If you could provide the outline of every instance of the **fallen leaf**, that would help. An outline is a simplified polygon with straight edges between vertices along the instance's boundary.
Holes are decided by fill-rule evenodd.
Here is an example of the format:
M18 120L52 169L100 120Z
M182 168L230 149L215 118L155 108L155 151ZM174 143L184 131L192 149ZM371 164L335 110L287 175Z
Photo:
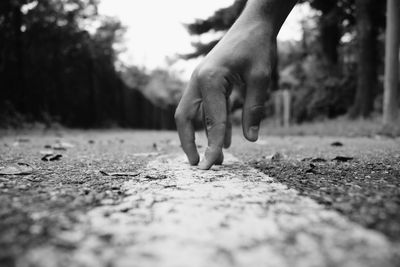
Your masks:
M336 156L336 157L332 159L332 161L345 162L350 161L354 159L353 157L341 156Z
M0 175L27 175L31 174L34 170L29 164L23 163L19 163L17 164L11 165L4 167L0 167Z
M56 155L55 155L48 160L53 161L60 160L62 156L63 155L58 154Z
M49 161L49 158L54 154L46 154L40 159L43 161Z
M47 154L45 155L40 159L43 161L56 161L61 159L62 155L60 154L55 154L57 155L51 154Z
M98 171L102 174L106 176L133 176L131 177L137 176L141 173L139 172L114 172Z
M172 185L165 185L164 188L175 188L178 186L174 184Z
M343 143L336 141L332 143L331 142L331 146L339 147L343 146Z
M300 160L304 162L307 161L309 161L313 163L319 163L326 162L327 160L323 158L317 157L313 158L309 157L307 157Z
M159 180L165 179L169 178L165 175L157 175L149 174L145 176L145 178L153 180Z

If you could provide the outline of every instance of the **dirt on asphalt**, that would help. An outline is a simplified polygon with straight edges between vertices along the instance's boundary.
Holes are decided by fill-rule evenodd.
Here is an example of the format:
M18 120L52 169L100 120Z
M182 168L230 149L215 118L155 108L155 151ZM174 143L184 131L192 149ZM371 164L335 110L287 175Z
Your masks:
M310 197L326 207L337 211L353 221L366 227L384 233L390 240L400 243L400 138L394 139L377 136L370 138L365 137L359 138L321 137L269 137L265 135L260 138L260 144L250 144L251 148L245 149L243 142L235 142L241 145L232 149L252 166L291 188L295 189L302 195ZM249 150L253 153L243 152Z
M44 244L50 244L66 250L74 250L74 244L57 234L61 231L70 229L82 214L96 206L117 203L123 198L125 193L120 187L124 182L135 178L134 174L140 171L146 163L157 155L181 150L175 132L108 131L63 131L47 133L30 132L6 134L0 137L0 167L15 166L26 166L32 169L32 173L21 175L0 175L0 266L14 266L17 258L28 249ZM303 195L308 196L327 207L338 211L357 223L384 233L389 239L398 244L400 240L400 140L381 137L363 138L279 137L261 136L260 141L254 144L246 142L237 130L230 151L246 162L284 184L299 191ZM47 162L44 149L55 153L47 159L60 155ZM200 138L201 146L205 145L204 137ZM107 176L116 172L123 175ZM343 145L333 146L334 141Z
M70 229L77 221L78 217L94 207L105 204L117 203L125 196L120 187L126 181L135 178L128 175L108 176L104 173L122 172L128 174L138 172L151 158L160 153L166 147L173 133L165 133L161 135L155 132L124 132L68 131L44 134L40 132L16 134L8 134L0 138L0 167L17 166L29 166L33 171L27 175L0 175L0 266L15 266L16 259L28 249L47 243L67 250L74 249L74 244L58 236L59 232ZM51 153L62 156L51 161L45 160L46 153Z

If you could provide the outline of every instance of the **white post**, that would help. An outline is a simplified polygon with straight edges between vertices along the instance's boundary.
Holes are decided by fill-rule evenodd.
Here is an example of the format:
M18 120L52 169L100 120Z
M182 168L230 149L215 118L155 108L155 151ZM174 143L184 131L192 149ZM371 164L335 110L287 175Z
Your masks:
M386 38L385 55L385 77L384 92L383 115L383 122L384 126L392 126L396 122L398 115L398 99L399 67L400 22L399 16L400 16L400 0L387 0Z
M288 89L284 89L282 93L283 99L283 124L285 128L289 127L290 123L290 118L291 106L290 108L291 102L291 97L290 92Z

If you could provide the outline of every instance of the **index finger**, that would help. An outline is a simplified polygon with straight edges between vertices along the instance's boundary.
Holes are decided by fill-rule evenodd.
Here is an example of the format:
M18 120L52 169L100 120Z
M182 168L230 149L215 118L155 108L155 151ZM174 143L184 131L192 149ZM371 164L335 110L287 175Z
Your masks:
M199 156L195 142L195 132L193 122L199 110L201 99L199 91L197 87L197 83L196 79L193 75L187 89L184 93L179 103L175 113L175 119L178 132L181 144L184 151L188 158L190 165L197 165L199 161Z
M223 155L222 149L225 141L227 121L227 98L228 92L227 87L228 85L223 76L213 76L212 79L204 79L204 82L199 84L203 101L203 105L205 121L205 126L208 133L208 146L206 150L204 159L200 163L199 168L205 170L209 169L213 165L217 163L222 163Z

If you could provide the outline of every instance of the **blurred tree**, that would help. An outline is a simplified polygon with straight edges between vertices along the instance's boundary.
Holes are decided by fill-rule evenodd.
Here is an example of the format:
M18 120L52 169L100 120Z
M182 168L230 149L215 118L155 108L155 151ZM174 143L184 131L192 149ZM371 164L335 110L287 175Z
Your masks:
M142 91L145 96L152 102L159 107L165 108L169 106L177 105L182 94L182 90L185 86L185 83L168 71L163 69L156 69L149 74L149 79L147 84Z
M337 50L342 33L342 23L349 26L354 20L353 14L354 6L354 0L303 0L298 2L300 3L309 2L312 8L321 12L321 16L319 16L319 25L321 49L325 58L331 63L336 64L338 59ZM188 32L192 35L199 35L211 32L224 32L230 28L242 11L247 1L248 0L237 0L230 6L216 11L213 15L208 18L203 20L199 19L190 24L187 25ZM219 38L206 43L200 42L196 42L192 44L195 49L194 53L184 55L185 58L192 58L207 54L218 42Z
M247 0L235 0L231 6L217 10L213 15L206 19L198 19L191 23L186 25L189 34L194 35L201 35L206 33L215 32L225 33L233 24L239 16L243 10L246 4ZM199 42L192 43L195 49L193 53L182 56L188 59L197 57L203 55L207 54L218 42L220 38L207 43Z
M338 61L338 51L337 51L341 36L342 36L341 25L343 10L342 5L339 5L338 0L309 0L310 5L313 9L317 10L322 13L318 18L319 41L322 59L326 61L327 65L335 66Z
M378 81L378 67L380 63L377 56L378 54L378 34L381 24L379 21L383 12L381 7L382 5L381 1L367 0L355 0L356 31L357 43L357 82L356 93L353 105L350 111L350 117L367 117L373 112L373 104L374 98L377 93Z
M126 68L116 68L116 62L125 29L118 20L97 14L98 0L1 0L0 8L0 126L6 126L13 123L12 118L18 118L17 124L26 121L42 121L49 124L55 121L70 126L88 127L112 125L116 124L133 127L166 127L173 128L175 124L164 125L161 116L173 118L173 111L164 112L152 104L137 89L147 86L146 75L143 70L136 69L136 75L130 79L137 79L136 85L126 84L121 74ZM149 122L142 118L144 111L155 115ZM134 67L131 67L125 76L132 74Z
M302 60L308 54L318 54L317 60L321 60L324 64L320 65L326 73L322 76L328 75L332 76L345 75L349 77L354 77L352 73L340 73L343 68L339 68L339 47L342 45L341 40L344 35L356 36L357 49L346 50L357 55L357 80L356 93L350 113L351 117L367 116L373 111L373 99L377 92L378 69L381 63L378 57L378 41L377 36L385 27L385 7L383 1L363 0L302 0L298 3L303 3L308 2L312 8L318 11L320 15L316 17L318 27L312 30L318 32L310 36L317 36L316 40L311 42L304 40L305 48L299 55L294 57ZM211 32L222 32L226 31L240 14L245 5L246 0L236 0L230 7L224 8L217 11L210 17L204 20L197 20L193 23L187 25L189 33L193 35L199 35ZM183 56L187 58L191 58L206 54L218 43L219 39L215 39L207 43L199 42L192 43L195 49L193 53ZM282 59L286 62L288 59ZM348 71L353 69L347 68ZM328 87L332 87L331 83Z
M385 64L385 81L384 96L383 119L384 127L391 127L395 125L398 117L398 103L399 79L399 59L400 37L400 2L397 0L387 0L387 18L386 41Z

